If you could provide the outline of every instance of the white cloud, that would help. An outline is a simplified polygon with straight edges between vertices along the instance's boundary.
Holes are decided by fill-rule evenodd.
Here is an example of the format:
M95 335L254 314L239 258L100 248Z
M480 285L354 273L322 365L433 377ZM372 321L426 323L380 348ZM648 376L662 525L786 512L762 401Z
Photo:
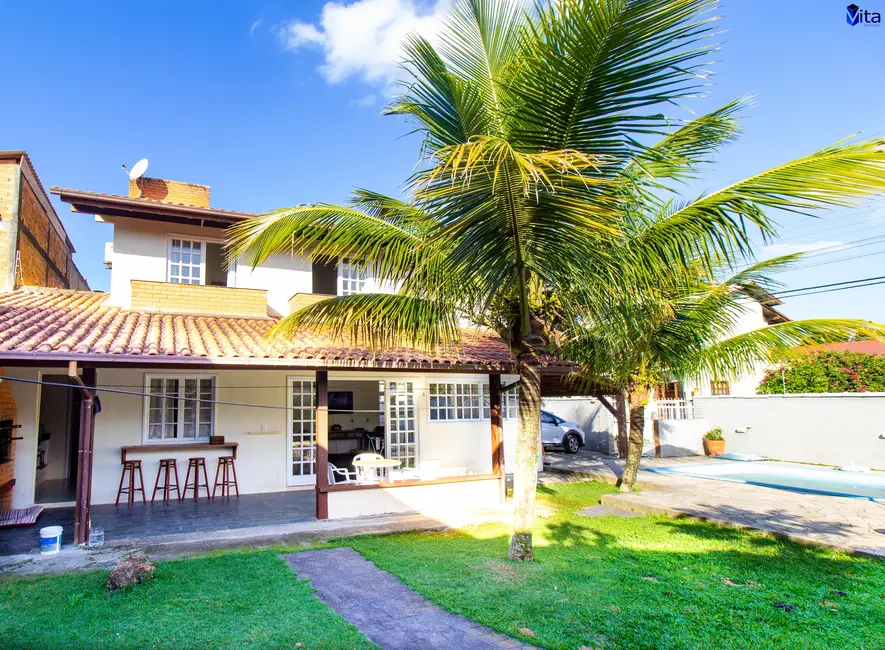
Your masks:
M320 69L329 83L337 83L352 78L357 78L372 85L390 87L399 77L398 63L402 55L402 43L406 34L414 32L431 39L439 28L441 19L448 7L450 0L432 0L422 3L411 0L358 0L350 3L328 2L324 5L317 25L293 20L280 26L279 35L285 47L292 51L313 46L323 48L324 62Z
M838 247L843 245L843 242L837 241L821 240L821 241L798 243L786 243L774 244L766 246L761 250L760 259L798 253L807 253L820 250Z
M376 105L378 101L377 95L373 93L369 93L353 101L352 104L356 106L364 108L368 108L372 107Z
M294 21L285 25L281 34L287 49L294 50L311 45L322 45L325 41L324 34L319 31L314 25L311 24Z
M261 20L255 20L250 27L249 32L250 37L253 36L256 29L261 26L263 21Z

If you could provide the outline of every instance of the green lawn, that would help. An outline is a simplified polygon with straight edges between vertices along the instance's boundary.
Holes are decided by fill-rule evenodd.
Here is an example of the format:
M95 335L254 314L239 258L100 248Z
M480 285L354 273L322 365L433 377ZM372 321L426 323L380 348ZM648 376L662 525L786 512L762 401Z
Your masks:
M371 642L313 596L307 582L299 581L275 551L258 551L159 563L153 581L109 596L104 589L105 571L31 579L7 578L0 580L0 649L41 648L75 650L87 648L211 648L295 649L298 642L305 648L375 648Z
M656 517L588 519L574 514L577 508L596 503L612 487L594 482L542 489L540 499L559 511L536 528L536 563L511 564L503 559L507 544L506 527L495 525L473 527L460 532L407 534L338 540L334 544L351 546L440 605L503 632L547 648L658 649L885 648L885 564L694 521ZM160 563L153 582L110 596L103 589L106 572L35 578L0 578L0 648L298 648L365 648L373 645L312 595L274 551L255 551ZM775 606L776 601L794 606L791 612Z
M548 648L714 649L885 648L885 563L797 545L760 534L733 530L689 520L673 520L661 517L591 519L574 515L574 509L599 502L599 497L614 488L598 483L581 483L544 489L541 498L561 511L536 527L536 563L520 565L503 560L507 545L506 530L500 526L485 526L443 534L410 534L342 540L441 606L506 633ZM792 612L774 606L776 601L795 606ZM518 632L529 629L535 636Z

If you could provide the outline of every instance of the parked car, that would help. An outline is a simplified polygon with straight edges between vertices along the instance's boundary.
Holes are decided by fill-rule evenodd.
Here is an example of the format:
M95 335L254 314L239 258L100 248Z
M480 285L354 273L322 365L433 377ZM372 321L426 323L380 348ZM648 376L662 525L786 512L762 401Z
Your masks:
M542 443L545 448L554 447L560 447L567 453L574 454L585 445L585 432L574 422L567 421L547 411L541 410L541 433Z

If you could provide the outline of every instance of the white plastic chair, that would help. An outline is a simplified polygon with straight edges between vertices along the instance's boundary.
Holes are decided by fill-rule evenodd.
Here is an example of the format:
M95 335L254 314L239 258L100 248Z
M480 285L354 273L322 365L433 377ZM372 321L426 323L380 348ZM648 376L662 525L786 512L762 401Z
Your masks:
M410 480L419 479L423 481L432 481L437 479L440 465L440 459L436 458L423 461L415 468L407 468L391 471L391 480Z
M329 484L331 485L351 483L355 483L357 480L356 472L341 468L339 468L330 462L328 465L329 475ZM342 477L337 479L336 475Z

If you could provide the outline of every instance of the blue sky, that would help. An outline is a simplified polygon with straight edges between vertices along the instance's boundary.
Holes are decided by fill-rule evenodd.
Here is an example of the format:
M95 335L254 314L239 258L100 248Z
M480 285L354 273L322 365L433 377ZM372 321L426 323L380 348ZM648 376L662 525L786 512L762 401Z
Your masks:
M303 202L344 200L353 186L394 193L417 163L419 141L399 119L378 116L389 91L399 33L412 28L432 30L442 9L436 3L401 0L342 1L339 5L302 1L297 2L9 3L4 8L4 52L19 54L16 65L4 67L5 100L0 107L0 149L28 149L44 184L123 194L127 188L120 164L150 158L149 175L211 185L213 206L255 212ZM728 148L703 185L709 190L859 132L867 136L885 136L885 92L880 67L885 57L885 27L847 26L844 0L723 1L723 46L710 97L688 105L699 114L739 96L756 95L755 106L747 115L744 138ZM832 246L781 278L793 288L881 275L885 252L885 201L858 209L826 214L822 220L785 218L784 246L809 248ZM782 308L791 317L859 317L885 322L884 285L791 299ZM110 273L103 268L103 247L112 230L54 202L77 250L76 261L95 289L107 290ZM885 0L875 0L861 7L885 13ZM849 243L881 235L884 240Z

